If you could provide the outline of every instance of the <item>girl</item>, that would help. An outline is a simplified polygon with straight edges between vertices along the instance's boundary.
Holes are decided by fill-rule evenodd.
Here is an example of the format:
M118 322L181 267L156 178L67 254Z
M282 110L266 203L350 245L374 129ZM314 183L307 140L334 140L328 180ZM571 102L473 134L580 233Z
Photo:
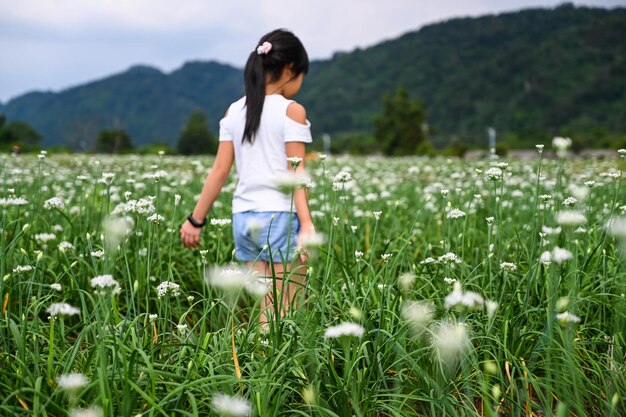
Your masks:
M245 96L230 105L224 117L220 122L219 145L214 165L206 180L195 208L180 229L182 242L187 247L197 247L206 216L221 190L234 160L239 179L232 201L232 223L235 245L235 256L262 277L276 277L276 287L281 301L279 308L281 316L287 311L297 292L304 284L303 274L293 274L287 279L290 262L308 234L315 232L309 211L305 189L295 189L293 197L296 215L292 213L292 197L279 191L276 184L276 177L294 170L287 160L300 160L295 174L302 174L305 144L312 141L310 127L304 107L291 99L298 93L309 66L308 56L300 40L289 31L280 29L268 33L260 39L258 46L249 56L244 71ZM268 315L274 313L272 294L268 294L261 302L261 325L267 329ZM299 251L301 264L306 261L305 251Z

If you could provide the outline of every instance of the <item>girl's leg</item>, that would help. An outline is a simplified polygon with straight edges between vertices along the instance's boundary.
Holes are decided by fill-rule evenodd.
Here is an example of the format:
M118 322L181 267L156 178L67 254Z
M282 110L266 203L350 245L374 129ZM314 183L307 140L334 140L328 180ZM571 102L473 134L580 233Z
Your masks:
M276 285L276 291L281 303L279 309L281 318L287 313L290 307L298 305L298 298L304 293L305 277L305 266L298 262L293 267L293 273L290 275L284 271L283 263L274 263L273 266ZM260 306L261 311L260 316L260 323L263 330L268 330L269 322L275 313L273 285L267 294L261 299ZM254 263L248 262L247 267L255 271L259 277L272 278L272 267L269 262L258 261Z

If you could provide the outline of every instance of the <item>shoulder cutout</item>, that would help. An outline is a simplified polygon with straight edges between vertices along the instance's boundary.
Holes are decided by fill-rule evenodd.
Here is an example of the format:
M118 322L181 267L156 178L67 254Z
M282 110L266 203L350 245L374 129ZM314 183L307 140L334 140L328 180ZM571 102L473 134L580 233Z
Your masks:
M294 121L304 125L306 124L306 111L304 107L300 104L294 101L288 105L287 110L287 116Z

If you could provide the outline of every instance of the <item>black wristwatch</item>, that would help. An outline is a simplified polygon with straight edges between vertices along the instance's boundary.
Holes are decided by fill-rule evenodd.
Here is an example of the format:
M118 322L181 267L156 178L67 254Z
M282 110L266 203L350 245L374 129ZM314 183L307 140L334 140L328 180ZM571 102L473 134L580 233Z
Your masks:
M193 213L190 213L187 219L189 220L189 221L192 225L193 226L197 228L201 228L205 225L206 221L205 219L202 223L198 223L193 217Z

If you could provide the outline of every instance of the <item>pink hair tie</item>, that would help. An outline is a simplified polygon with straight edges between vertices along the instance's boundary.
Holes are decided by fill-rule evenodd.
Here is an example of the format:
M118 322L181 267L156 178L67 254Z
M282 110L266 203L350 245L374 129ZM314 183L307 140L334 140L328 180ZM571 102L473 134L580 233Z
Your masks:
M266 41L262 43L264 44L258 46L257 49L257 54L261 55L263 54L267 54L271 51L272 47L272 43Z

